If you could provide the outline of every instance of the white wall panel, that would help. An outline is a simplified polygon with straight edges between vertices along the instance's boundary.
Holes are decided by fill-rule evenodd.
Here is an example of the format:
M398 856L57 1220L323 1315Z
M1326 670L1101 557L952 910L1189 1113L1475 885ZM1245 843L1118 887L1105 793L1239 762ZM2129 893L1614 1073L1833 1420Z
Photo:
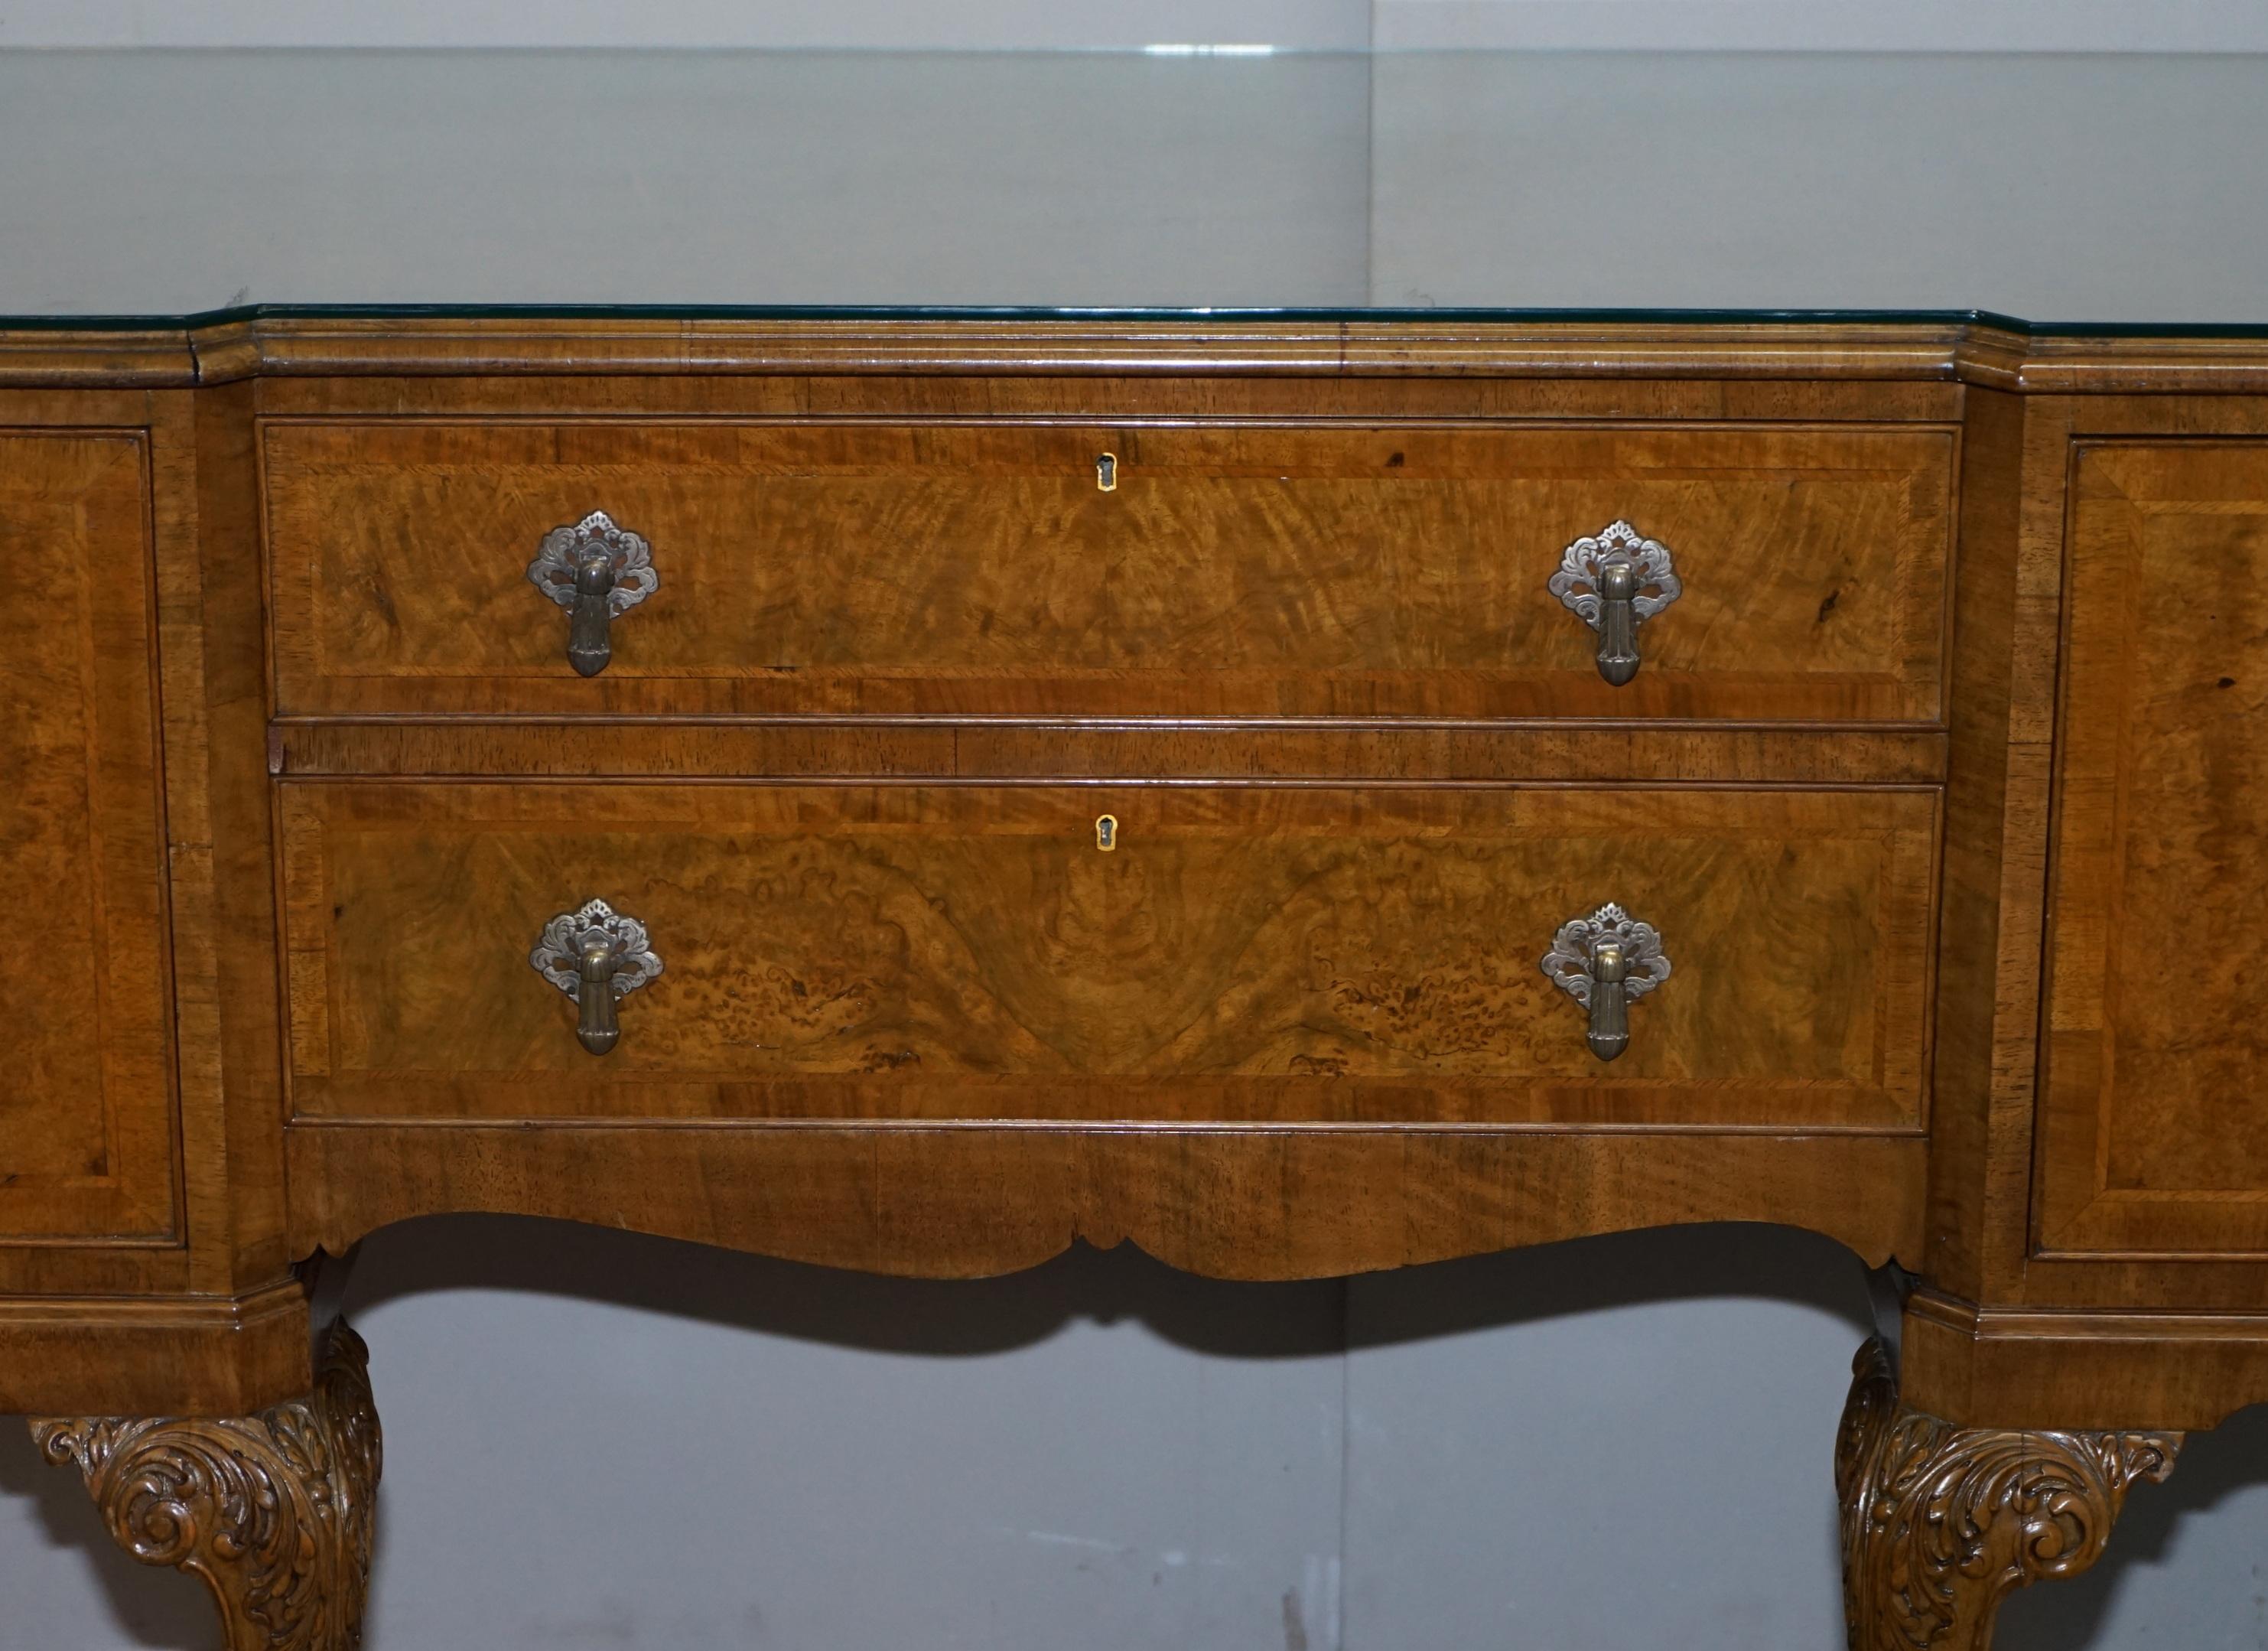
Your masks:
M1449 48L1816 51L2225 52L2268 50L2268 8L2253 0L1375 0L1374 42L1384 49Z
M1132 48L1160 42L1270 43L1297 50L1359 49L1368 44L1370 0L11 0L0 13L0 46L77 47L720 47L986 49Z
M1256 305L1362 303L1366 290L1368 64L1360 58L1210 59L983 55L680 53L28 53L0 54L0 313L175 313L241 302Z

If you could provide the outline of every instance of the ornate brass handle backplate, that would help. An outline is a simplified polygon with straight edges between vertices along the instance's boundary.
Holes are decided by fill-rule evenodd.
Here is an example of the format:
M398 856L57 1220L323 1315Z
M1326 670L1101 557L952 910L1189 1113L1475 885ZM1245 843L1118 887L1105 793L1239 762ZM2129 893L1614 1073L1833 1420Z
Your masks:
M616 1008L619 999L645 985L663 971L663 962L650 947L646 928L638 920L615 913L604 900L593 899L576 910L558 914L547 924L528 957L531 966L578 1004L578 1038L593 1054L605 1054L614 1048L621 1036Z
M602 672L611 659L611 622L652 594L659 584L648 542L600 511L546 534L526 572L529 581L571 615L566 655L576 672L586 677Z
M1565 549L1561 565L1547 582L1550 592L1597 632L1596 662L1602 677L1616 687L1631 682L1640 666L1636 633L1639 623L1660 613L1683 593L1668 547L1639 534L1628 521L1617 520L1594 535L1578 539Z
M1671 963L1661 949L1660 934L1650 925L1634 920L1618 905L1609 902L1587 917L1573 919L1560 926L1550 950L1540 960L1543 971L1588 1010L1587 1043L1593 1053L1604 1062L1617 1058L1629 1043L1628 1003L1658 987L1671 973Z

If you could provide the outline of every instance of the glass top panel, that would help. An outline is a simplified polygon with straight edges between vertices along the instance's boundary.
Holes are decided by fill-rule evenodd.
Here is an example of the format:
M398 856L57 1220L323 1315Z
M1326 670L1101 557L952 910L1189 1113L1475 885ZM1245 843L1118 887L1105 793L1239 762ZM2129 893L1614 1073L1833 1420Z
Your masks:
M1566 51L1245 52L1172 49L1122 52L653 51L0 51L0 313L28 318L174 317L240 306L827 307L1361 313L1526 310L1998 312L2048 323L2268 326L2268 55Z

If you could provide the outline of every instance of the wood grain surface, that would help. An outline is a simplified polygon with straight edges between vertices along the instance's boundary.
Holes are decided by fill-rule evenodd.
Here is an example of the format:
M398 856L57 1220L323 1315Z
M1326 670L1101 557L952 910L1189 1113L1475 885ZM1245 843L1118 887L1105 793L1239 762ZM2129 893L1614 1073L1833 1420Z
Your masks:
M1052 425L1107 429L1249 425L1290 427L1540 426L1662 422L1710 425L1954 426L1962 420L1963 386L1925 379L1846 380L1828 377L1563 377L1363 374L1285 376L1248 372L988 372L977 360L961 371L942 364L935 372L829 372L628 374L611 373L593 357L540 374L269 376L247 381L261 419L517 421L549 424L597 418L679 424L693 421Z
M173 1234L175 1128L153 656L152 568L146 441L139 432L0 430L0 525L15 571L9 643L0 654L0 770L9 792L0 808L0 887L10 891L15 958L8 974L8 1081L0 1087L0 1240L93 1237L151 1241Z
M2022 1246L1985 1230L1989 1217L2005 1223L2007 1187L1992 1183L1995 1153L2022 1167L2025 1153L2005 1139L1999 1102L2012 1063L2028 1085L2032 1037L2024 1028L2027 994L2036 984L2041 838L2036 828L2043 798L2025 798L2023 779L2043 780L2044 755L2011 739L2021 706L2016 661L2019 631L2043 632L2051 669L2056 625L2055 588L2023 591L2025 567L2059 564L2059 534L2025 558L2022 538L2027 478L2049 477L2059 520L2063 431L2042 432L2022 398L1999 391L1971 391L1964 425L1959 551L1956 558L1933 1081L1930 1274L1974 1298L1983 1294L1988 1269L2021 1268ZM2019 1227L2027 1190L2019 1181L2014 1198ZM2029 1111L2028 1094L2019 1107L2019 1126Z
M213 1038L208 1052L185 1045L186 1092L187 1173L194 1254L202 1287L217 1291L261 1287L306 1257L284 1249L284 1154L272 1121L284 1111L274 799L266 768L267 644L248 384L198 392L194 410L195 623L193 647L169 637L169 658L195 661L194 689L168 687L168 711L191 726L177 742L169 735L169 770L200 806L175 813L175 895L192 888L208 903L183 929L196 948L180 969L183 999ZM185 556L172 560L178 579Z
M284 798L295 1110L303 1116L1159 1119L1354 1123L1531 1122L1918 1129L1922 1123L1935 807L1933 792L1212 786L291 785ZM600 1061L576 1043L569 1003L525 959L549 918L595 896L646 923L666 973L622 1005L622 1045ZM1660 929L1676 972L1634 1008L1632 1049L1609 1067L1587 1050L1584 1011L1538 968L1558 925L1612 899ZM1116 819L1116 851L1097 850L1095 821Z
M287 713L594 711L1289 716L1619 717L1931 722L1940 715L1955 439L1947 430L1602 428L1544 430L1204 428L817 424L269 421L261 445L276 601L277 704ZM615 622L612 664L586 682L564 663L564 615L522 577L544 533L598 509L650 540L661 588ZM1671 547L1684 594L1641 630L1645 668L1619 689L1597 675L1594 634L1544 588L1568 544L1622 518ZM1115 455L1116 488L1097 485L1097 458Z
M1292 1279L1355 1273L1642 1227L1711 1220L1765 1221L1810 1228L1838 1240L1871 1264L1918 1251L1925 1142L1879 1135L1074 1127L532 1124L298 1122L288 1127L295 1245L339 1253L378 1227L438 1211L497 1211L559 1217L839 1267L922 1277L988 1277L1038 1264L1077 1240L1105 1248L1130 1242L1174 1267L1221 1278Z
M1765 380L1942 379L1971 371L2012 380L2025 361L2021 335L1963 319L1900 323L1845 318L1680 322L1647 319L1457 316L1369 321L1210 313L1177 317L1008 315L952 318L622 313L578 319L519 314L395 317L321 313L267 315L200 327L193 335L203 382L241 377L615 374L634 375L1170 375L1293 376L1314 382L1348 376Z
M2059 747L2039 1223L2047 1252L2268 1251L2268 1114L2254 1104L2268 1046L2257 998L2268 974L2268 839L2258 828L2268 791L2268 443L2083 443L2074 455L2063 744Z
M556 375L681 376L804 375L1236 375L1326 383L1351 376L1486 381L1712 380L1724 383L1938 380L2030 392L2252 392L2268 388L2268 364L2253 337L2154 331L2133 336L2021 331L1983 315L1892 323L1858 317L1752 317L1705 321L1526 314L1333 319L1239 316L933 319L630 314L569 319L523 314L381 316L313 311L199 325L188 334L201 384L239 379ZM99 372L103 357L85 345L33 355L51 373ZM36 351L42 334L14 335Z
M298 1280L288 1277L276 1286L242 1296L186 1295L146 1290L99 1295L30 1293L0 1298L0 1413L38 1413L81 1407L99 1415L238 1415L306 1390L309 1378L310 1332L307 1294Z
M2205 1430L2268 1394L2268 1314L2202 1311L2177 1307L2058 1308L1982 1307L1925 1287L1911 1295L1904 1311L1900 1376L1914 1403L1938 1415L1973 1424L2012 1427L2140 1427Z
M1948 736L1942 730L1747 726L1696 723L1429 723L1406 719L1252 725L1185 719L1161 725L1049 719L958 721L799 717L703 721L569 716L511 719L399 718L281 720L269 729L273 772L295 778L1044 778L1346 779L1840 785L1939 784L1945 778Z
M441 380L606 374L617 380L801 376L1223 376L1327 385L1349 379L1491 383L1712 382L1727 386L1805 384L1970 385L2035 393L2259 393L2268 388L2268 365L2256 339L2232 333L2055 334L1955 313L1909 322L1768 314L1713 321L1506 314L1342 320L1242 316L914 319L876 317L622 313L571 318L532 312L455 315L429 311L388 315L307 306L226 319L151 317L102 328L0 327L0 387Z

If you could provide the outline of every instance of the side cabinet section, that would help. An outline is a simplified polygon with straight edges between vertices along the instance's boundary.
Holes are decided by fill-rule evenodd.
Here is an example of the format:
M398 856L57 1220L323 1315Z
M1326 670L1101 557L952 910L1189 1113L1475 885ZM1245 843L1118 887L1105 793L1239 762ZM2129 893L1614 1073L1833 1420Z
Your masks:
M0 884L10 903L5 1081L0 1084L0 1244L44 1240L169 1241L176 1235L176 1109L166 936L162 794L155 690L150 449L143 431L8 428L0 423L0 526L12 574L8 627L0 644Z
M2195 1257L2268 1253L2268 1109L2260 1100L2268 1053L2268 837L2258 823L2268 814L2268 441L2194 439L2084 441L2073 449L2062 700L2058 744L2034 1249L2045 1257Z

